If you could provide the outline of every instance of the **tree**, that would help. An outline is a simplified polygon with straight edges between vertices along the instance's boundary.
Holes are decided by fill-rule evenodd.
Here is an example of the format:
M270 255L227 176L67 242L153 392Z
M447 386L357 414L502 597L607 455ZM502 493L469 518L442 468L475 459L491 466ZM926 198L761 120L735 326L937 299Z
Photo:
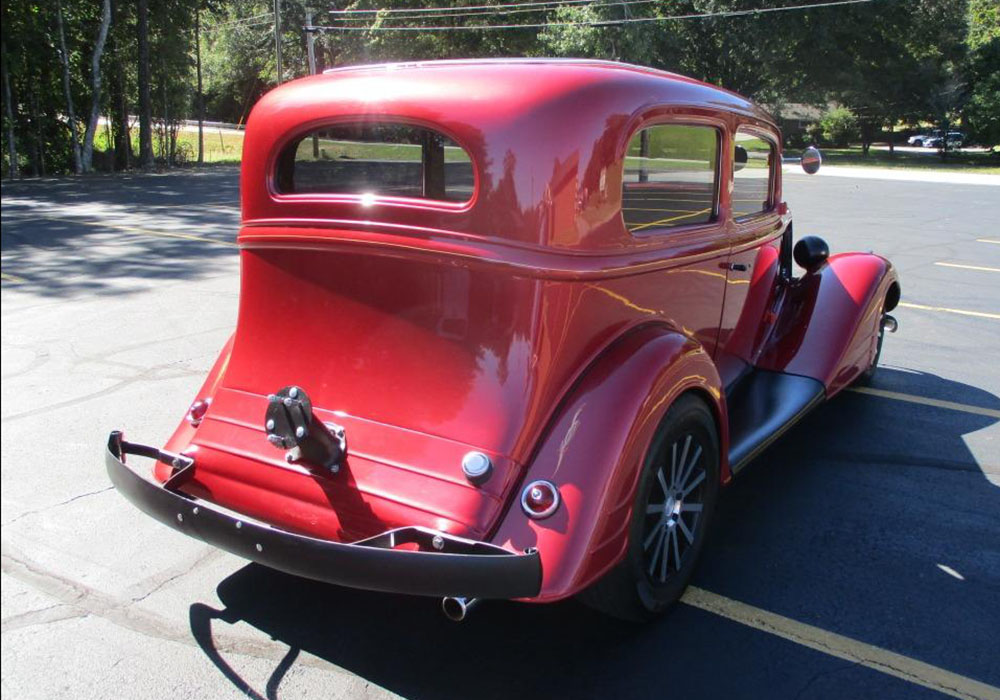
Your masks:
M6 41L2 40L0 47L0 59L2 67L2 77L6 123L6 133L8 144L8 176L13 179L17 177L19 173L16 140L14 129L15 119L13 112L13 103L8 68Z
M149 17L148 0L138 0L137 7L138 78L139 100L139 133L140 145L139 162L141 167L148 169L152 168L154 158L152 140L152 109L150 79L149 39L149 30L148 21Z
M969 30L966 41L968 52L966 71L969 82L969 96L963 112L963 121L971 137L980 143L992 147L1000 146L1000 6L993 0L970 0L968 11Z
M129 49L132 46L127 11L133 4L112 1L112 23L109 39L112 71L109 93L113 157L112 161L114 169L125 170L131 167L132 157L132 142L128 111L128 88L131 63Z
M71 88L69 56L67 49L63 21L62 0L56 0L56 16L60 47L60 55L63 68L63 84L67 106L67 115L71 134L74 163L74 171L78 174L83 173L83 166L78 135L75 111Z
M94 140L100 110L100 104L102 85L100 65L111 20L111 13L110 0L103 0L100 25L92 57L91 68L92 72L91 83L92 88L91 109L85 132L81 159L83 172L90 172L92 168Z

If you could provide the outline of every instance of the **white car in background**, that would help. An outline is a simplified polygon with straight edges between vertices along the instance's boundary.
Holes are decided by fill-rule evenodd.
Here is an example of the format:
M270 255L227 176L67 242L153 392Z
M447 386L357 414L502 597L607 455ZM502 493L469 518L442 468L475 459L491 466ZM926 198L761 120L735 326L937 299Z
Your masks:
M942 132L939 128L931 131L915 135L908 138L907 143L909 146L922 147L927 146L929 141L935 138L941 138Z

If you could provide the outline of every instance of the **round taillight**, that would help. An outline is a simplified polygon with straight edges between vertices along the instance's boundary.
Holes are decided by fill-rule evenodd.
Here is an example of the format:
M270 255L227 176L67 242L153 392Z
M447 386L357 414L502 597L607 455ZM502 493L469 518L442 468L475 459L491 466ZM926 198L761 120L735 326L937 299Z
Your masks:
M521 505L524 512L533 519L541 519L551 516L558 508L560 504L560 496L557 487L549 481L539 480L529 483L524 489L521 496Z
M188 422L193 426L197 427L202 420L211 402L210 398L203 400L197 400L190 406L187 418Z

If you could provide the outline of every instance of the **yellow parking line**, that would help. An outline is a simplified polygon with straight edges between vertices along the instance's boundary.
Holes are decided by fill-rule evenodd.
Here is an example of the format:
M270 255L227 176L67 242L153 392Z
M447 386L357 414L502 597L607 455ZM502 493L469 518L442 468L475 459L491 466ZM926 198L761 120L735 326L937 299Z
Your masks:
M921 396L861 386L847 387L847 391L919 404L996 418L1000 418L1000 410L965 404L949 401L929 398Z
M690 585L680 599L683 603L826 654L849 661L956 698L983 700L1000 700L1000 688L995 687L912 658L764 610Z
M702 210L689 213L673 217L670 217L647 223L636 226L631 230L635 231L647 228L663 225L675 221L707 213L712 210L707 208Z
M906 302L900 302L897 306L915 309L922 310L950 313L975 317L994 319L1000 319L1000 314L996 313L964 310L944 307L931 306Z
M979 271L996 272L1000 272L1000 268L955 263L943 262L937 262L933 263L938 266Z
M104 222L93 221L82 219L66 217L41 216L36 219L77 223L92 226L98 228L107 228L117 230L134 235L144 235L191 240L233 247L238 247L237 243L188 234L151 230L142 228Z
M977 241L978 242L996 244L1000 244L1000 240L986 238L982 238L980 239L976 239Z
M635 211L652 212L675 213L694 213L694 210L688 209L671 209L647 208L623 207L622 211Z
M134 235L144 235L192 240L233 247L238 247L237 243L187 234L159 231L154 231L140 228L103 223L96 223L93 225L119 230Z

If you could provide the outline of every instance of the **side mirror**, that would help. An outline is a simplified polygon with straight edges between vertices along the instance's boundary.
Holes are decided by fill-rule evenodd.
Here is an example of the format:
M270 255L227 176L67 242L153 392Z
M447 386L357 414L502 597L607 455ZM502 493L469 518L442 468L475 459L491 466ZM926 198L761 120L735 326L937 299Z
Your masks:
M734 148L734 171L739 171L743 169L748 162L748 152L743 146L737 145Z
M820 151L812 145L804 150L800 161L802 169L808 174L815 174L819 170L822 163L822 157Z
M799 240L795 245L793 251L793 256L796 263L807 271L811 272L815 270L825 262L829 256L829 248L826 242L822 238L815 236L806 236Z

